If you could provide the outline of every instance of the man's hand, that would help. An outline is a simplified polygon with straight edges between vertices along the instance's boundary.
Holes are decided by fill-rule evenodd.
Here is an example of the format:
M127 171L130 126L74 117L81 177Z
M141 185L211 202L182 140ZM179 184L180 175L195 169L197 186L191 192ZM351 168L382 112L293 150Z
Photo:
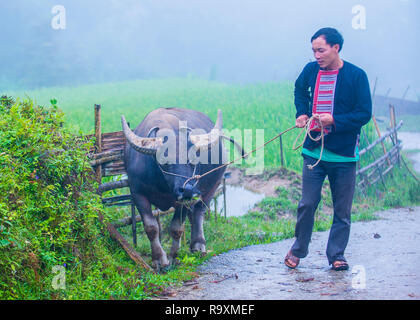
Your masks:
M306 124L309 119L310 118L306 115L302 115L300 116L296 119L296 123L295 123L298 128L302 128L305 127Z
M331 114L328 114L324 113L319 115L319 119L324 127L331 125L334 123L334 120Z

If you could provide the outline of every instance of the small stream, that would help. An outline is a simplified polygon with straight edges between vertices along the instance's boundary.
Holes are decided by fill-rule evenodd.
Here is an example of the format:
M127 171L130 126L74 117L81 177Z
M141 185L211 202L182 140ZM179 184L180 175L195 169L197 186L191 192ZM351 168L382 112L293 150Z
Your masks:
M241 216L245 214L254 207L256 203L257 203L265 198L265 194L257 193L250 191L243 187L228 185L226 185L226 216ZM224 204L223 193L217 197L217 211L222 215L224 215L224 211L223 208ZM214 200L211 204L211 209L214 210Z

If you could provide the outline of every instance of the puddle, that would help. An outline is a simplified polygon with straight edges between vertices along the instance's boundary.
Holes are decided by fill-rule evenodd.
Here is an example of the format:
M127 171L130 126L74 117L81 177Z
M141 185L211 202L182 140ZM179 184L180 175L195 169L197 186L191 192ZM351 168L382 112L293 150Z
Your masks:
M256 193L248 190L242 187L226 185L226 216L241 216L245 214L254 207L254 205L265 198L265 194ZM224 204L223 199L223 193L217 197L217 209L220 214L224 216L224 212L223 208ZM214 200L211 204L211 209L214 210Z

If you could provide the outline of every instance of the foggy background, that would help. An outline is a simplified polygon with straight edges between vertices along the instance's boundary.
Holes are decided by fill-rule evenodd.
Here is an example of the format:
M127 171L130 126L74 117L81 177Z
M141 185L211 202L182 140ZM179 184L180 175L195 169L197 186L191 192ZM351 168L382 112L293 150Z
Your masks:
M1 37L0 58L0 91L53 86L72 86L92 83L139 79L178 77L199 78L223 82L246 83L289 80L294 81L306 63L313 59L310 38L321 27L329 26L337 28L344 36L342 58L359 66L367 72L372 88L378 76L377 94L386 94L390 88L389 96L401 98L410 85L405 98L413 100L420 100L419 61L420 1L414 0L293 0L55 0L14 0L0 3L0 33ZM366 9L366 30L355 30L352 26L353 15L352 8L356 5L363 5ZM66 29L52 29L51 22L55 15L51 11L55 5L63 5L66 10Z

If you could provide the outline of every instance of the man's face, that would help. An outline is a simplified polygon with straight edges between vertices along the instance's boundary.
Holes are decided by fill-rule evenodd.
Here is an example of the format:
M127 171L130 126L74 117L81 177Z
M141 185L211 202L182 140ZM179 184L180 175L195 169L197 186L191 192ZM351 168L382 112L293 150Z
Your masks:
M327 69L331 69L332 66L336 65L336 63L339 58L339 45L330 46L322 35L312 41L312 48L314 56L318 63L321 68Z

